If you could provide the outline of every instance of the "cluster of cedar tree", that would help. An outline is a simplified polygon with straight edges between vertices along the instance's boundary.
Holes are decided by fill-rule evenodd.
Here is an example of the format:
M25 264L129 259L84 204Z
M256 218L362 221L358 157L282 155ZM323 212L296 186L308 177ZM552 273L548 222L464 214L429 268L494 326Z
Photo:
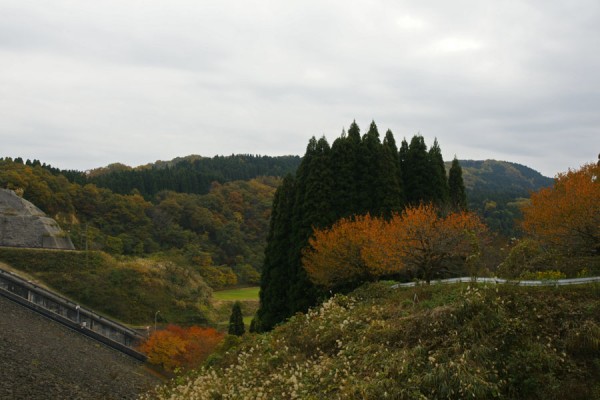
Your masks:
M321 294L309 279L301 263L302 250L308 243L313 230L328 227L341 218L367 214L388 218L408 205L430 202L441 209L461 210L466 208L466 198L460 165L455 157L447 177L441 150L436 139L429 151L422 136L416 134L409 143L404 138L399 149L391 131L387 131L382 142L376 124L372 122L367 133L361 136L359 126L353 121L347 133L343 132L330 146L325 138L311 138L304 156L295 176L287 175L275 194L261 280L260 307L253 322L252 330L265 331L294 314L315 305Z

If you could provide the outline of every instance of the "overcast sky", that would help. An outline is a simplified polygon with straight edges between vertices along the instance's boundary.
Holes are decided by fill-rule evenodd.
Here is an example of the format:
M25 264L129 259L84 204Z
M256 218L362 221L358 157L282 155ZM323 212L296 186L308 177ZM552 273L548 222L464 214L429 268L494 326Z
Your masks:
M437 136L445 159L500 159L525 164L549 176L595 160L600 150L600 4L599 0L481 1L380 1L328 0L279 1L225 0L156 1L150 0L54 1L0 0L0 156L35 158L59 168L85 170L120 161L131 166L193 154L208 156L244 153L271 155L303 154L310 136L326 136L331 143L355 119L364 133L374 119L381 134L390 128L398 141L421 132L429 146Z

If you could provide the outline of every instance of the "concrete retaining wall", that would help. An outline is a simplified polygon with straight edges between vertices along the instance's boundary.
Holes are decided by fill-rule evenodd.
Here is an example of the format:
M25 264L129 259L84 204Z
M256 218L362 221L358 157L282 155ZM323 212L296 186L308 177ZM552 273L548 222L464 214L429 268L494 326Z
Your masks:
M73 302L23 279L7 271L0 269L0 294L22 305L38 312L69 327L140 360L145 361L146 357L142 354L134 349L144 338L141 334L121 324L99 315L91 310L84 308Z

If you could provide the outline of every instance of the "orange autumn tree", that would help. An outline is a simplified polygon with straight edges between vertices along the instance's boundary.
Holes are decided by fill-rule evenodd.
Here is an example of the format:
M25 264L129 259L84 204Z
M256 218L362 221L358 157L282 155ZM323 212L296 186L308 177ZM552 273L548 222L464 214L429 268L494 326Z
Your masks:
M169 325L166 329L156 331L144 342L140 346L140 350L146 354L150 363L160 366L166 370L171 371L177 368L183 368L190 369L198 366L214 351L216 347L222 340L224 335L212 328L204 328L196 326L185 328L175 325Z
M440 216L434 205L422 205L409 207L400 214L393 215L390 221L368 215L340 220L329 229L315 230L307 248L303 251L303 266L314 283L327 288L336 288L344 285L378 278L405 270L411 271L428 282L438 274L465 260L477 248L476 242L480 234L487 230L475 214L463 212Z
M531 203L522 208L523 214L522 228L529 234L544 244L569 255L600 255L600 164L587 164L576 170L570 170L565 173L558 174L553 187L543 189L531 195Z
M309 245L303 252L302 263L310 278L315 284L326 287L337 287L357 281L371 280L386 273L393 273L394 270L387 269L372 257L373 251L366 251L366 249L377 245L381 238L385 233L386 221L366 215L353 218L344 218L338 221L330 229L315 230L309 241Z
M453 267L464 262L469 256L478 251L478 240L487 229L476 214L469 212L459 212L451 213L445 216L440 216L438 211L434 206L422 204L416 207L408 207L400 214L394 215L389 225L389 235L387 239L394 250L393 254L399 265L403 268L411 271L429 283L440 272L447 272Z

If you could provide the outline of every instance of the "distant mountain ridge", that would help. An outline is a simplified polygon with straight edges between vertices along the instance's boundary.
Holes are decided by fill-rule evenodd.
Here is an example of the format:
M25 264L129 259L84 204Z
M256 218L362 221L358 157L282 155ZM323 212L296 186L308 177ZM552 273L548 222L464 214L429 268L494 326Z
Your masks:
M159 160L155 162L132 167L118 162L84 172L69 170L60 170L49 165L41 165L55 175L61 174L67 177L70 181L82 184L93 183L122 194L128 193L134 188L139 190L146 187L147 181L158 180L151 175L170 175L177 180L177 175L183 175L180 170L189 169L193 170L194 179L202 180L205 186L211 178L221 183L232 180L247 180L259 176L275 176L282 177L289 173L294 173L301 161L301 157L293 155L283 156L267 156L243 154L224 156L206 157L194 154L169 160ZM478 191L509 193L513 196L528 197L529 193L552 185L554 180L529 167L518 163L491 159L485 160L459 160L463 173L463 179L468 192ZM451 162L447 160L445 169L449 170ZM41 164L36 159L32 165ZM124 192L126 186L130 190Z
M100 187L106 188L120 194L128 194L135 190L147 198L161 191L166 190L184 193L207 194L213 182L224 183L239 180L248 180L263 176L269 176L282 177L295 171L300 162L300 156L281 156L275 157L244 154L246 155L217 156L210 158L193 155L174 159L170 161L161 161L133 168L118 163L102 168L95 169L86 174L85 179L86 183L93 183Z
M91 183L119 194L139 193L149 200L162 191L196 194L208 194L213 182L224 183L237 180L246 181L265 175L279 177L295 172L301 160L300 156L284 156L276 157L249 155L218 156L210 158L197 155L184 156L167 161L160 161L135 167L131 167L120 163L116 163L87 172L59 170L36 160L24 162L19 157L13 161L34 168L40 167L58 178L61 174L71 182L84 186ZM553 180L526 166L517 163L493 160L460 160L470 210L478 212L492 229L513 237L516 233L514 220L520 216L520 205L528 199L531 192L553 185ZM7 170L7 180L3 185L19 187L21 184L8 184L13 180ZM12 158L6 158L4 162L13 162ZM447 170L450 166L450 162L446 162ZM0 185L3 180L0 175Z
M278 157L243 155L219 156L209 158L196 155L191 155L167 161L161 161L132 168L121 164L115 164L94 170L87 176L86 181L122 194L128 194L135 190L148 198L163 190L200 194L207 193L213 181L222 183L234 180L247 180L262 175L282 177L289 173L294 173L301 161L299 156L286 156ZM469 209L480 214L491 229L507 236L515 236L519 233L514 221L521 216L520 207L529 197L530 193L552 185L554 180L525 165L512 162L489 159L485 160L459 160L466 189ZM451 162L446 162L446 169L449 170Z
M516 163L504 161L490 160L459 160L461 166L463 170L463 179L468 190L480 187L485 187L489 189L500 188L504 190L511 188L515 190L535 190L552 185L554 180L545 176L529 167Z
M542 188L552 186L554 179L546 177L531 168L517 163L493 160L459 160L463 173L463 178L467 192L468 205L469 209L480 214L491 229L507 236L519 235L515 220L521 216L520 206L526 202L532 192L538 191ZM446 163L447 170L451 163Z
M158 160L152 163L143 164L138 166L131 166L118 162L110 164L106 166L94 168L84 172L89 177L94 177L117 172L138 170L136 171L151 169L155 168L158 169L172 168L177 164L181 162L188 162L192 163L197 160L207 159L210 158L193 154L182 157L177 157L171 160Z
M261 176L276 176L281 177L296 170L301 160L300 156L282 156L274 157L243 154L232 156L216 156L211 158L198 155L191 155L166 161L161 160L151 163L133 167L118 163L94 169L86 173L90 182L125 195L135 188L143 193L153 186L159 186L154 190L160 190L160 181L165 182L165 177L169 175L173 178L166 189L182 192L191 192L195 193L207 191L212 179L221 183L233 180L246 180ZM552 185L553 179L544 176L530 167L512 162L488 159L486 160L459 160L463 173L463 178L468 192L477 191L511 193L511 196L528 197L529 193ZM446 162L447 170L451 163Z

